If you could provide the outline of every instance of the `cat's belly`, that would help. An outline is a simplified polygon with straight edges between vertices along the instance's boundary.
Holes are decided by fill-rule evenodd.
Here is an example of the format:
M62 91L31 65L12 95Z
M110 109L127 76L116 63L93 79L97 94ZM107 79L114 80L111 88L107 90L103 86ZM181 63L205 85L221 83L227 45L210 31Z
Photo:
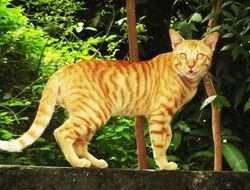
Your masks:
M151 106L148 101L141 101L143 100L134 102L133 101L128 104L122 105L117 106L117 107L114 114L117 115L135 116L142 115L146 115L150 112L152 104Z

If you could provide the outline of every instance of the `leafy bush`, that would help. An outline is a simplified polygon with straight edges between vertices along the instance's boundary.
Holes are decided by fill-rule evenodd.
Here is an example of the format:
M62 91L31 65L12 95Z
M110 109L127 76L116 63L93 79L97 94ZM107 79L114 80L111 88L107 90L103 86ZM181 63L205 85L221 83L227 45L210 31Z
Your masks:
M118 117L112 118L109 122L98 131L94 138L90 143L90 151L95 155L99 157L103 157L110 163L110 167L115 168L113 167L122 168L136 168L137 166L136 146L135 142L134 129L134 119L127 117Z
M0 34L0 45L1 51L0 60L1 64L0 71L0 80L5 81L1 89L6 90L14 86L18 82L25 84L33 78L36 73L37 67L39 64L41 53L45 43L43 36L46 33L40 28L35 29L33 25L29 23L27 17L23 16L23 9L20 7L13 7L9 4L9 0L5 0L0 2L0 25L1 29ZM8 80L6 80L5 76L9 76ZM14 76L16 77L9 77ZM23 89L23 87L20 88Z

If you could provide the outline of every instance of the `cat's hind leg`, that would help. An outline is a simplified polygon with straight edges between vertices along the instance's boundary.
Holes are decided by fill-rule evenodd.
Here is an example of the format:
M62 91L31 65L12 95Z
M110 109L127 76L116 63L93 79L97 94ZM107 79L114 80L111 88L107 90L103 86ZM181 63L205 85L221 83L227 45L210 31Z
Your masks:
M89 160L90 161L92 166L99 168L106 168L108 167L108 163L104 160L102 159L98 159L88 152L88 146L86 142L87 141L81 140L79 140L74 143L74 149L79 157L81 158L85 158Z
M62 126L55 130L55 137L69 163L73 166L80 167L90 167L91 165L100 168L106 168L108 165L104 160L96 158L88 152L88 143L94 135L95 131L103 125L110 118L112 110L111 105L106 102L89 99L87 100L78 97L78 98L74 100L68 101L68 109L70 116L68 120Z
M77 118L71 117L60 127L56 129L54 133L56 140L58 143L68 162L74 167L87 167L94 166L100 168L107 168L108 164L104 160L95 158L94 156L89 153L87 147L88 147L88 143L94 135L95 129L85 126L87 125L81 124L80 126L80 123L84 123ZM87 121L86 118L85 121Z
M80 129L77 131L77 127L76 127L72 118L69 118L65 123L54 131L54 135L56 140L60 147L68 162L74 167L89 167L91 166L91 162L88 159L84 158L79 158L75 151L73 147L73 145L78 137L82 134L78 134L78 132ZM88 133L83 130L81 128L81 133Z
M106 122L107 118L106 117L101 119L100 120L100 116L93 113L90 115L86 114L86 113L79 116L79 112L77 117L78 119L79 120L75 122L81 123L82 128L87 129L87 133L83 134L77 138L75 142L73 143L73 147L76 153L80 158L84 158L90 161L92 166L99 168L107 168L108 166L107 162L102 159L98 159L88 152L88 144L89 142L92 138L95 132L102 124Z
M78 111L71 112L72 116L74 119L74 123L80 127L85 131L84 134L83 132L78 130L78 138L74 140L73 147L76 153L80 158L84 158L90 161L92 166L99 168L107 168L108 166L107 162L102 159L98 159L88 152L88 144L89 142L92 138L96 130L102 126L108 120L111 115L110 112L111 112L106 105L106 109L102 108L100 105L96 105L94 110L91 106L88 106L88 109L87 109L83 107L83 109L78 109ZM87 102L85 105L85 102L83 105L87 106Z

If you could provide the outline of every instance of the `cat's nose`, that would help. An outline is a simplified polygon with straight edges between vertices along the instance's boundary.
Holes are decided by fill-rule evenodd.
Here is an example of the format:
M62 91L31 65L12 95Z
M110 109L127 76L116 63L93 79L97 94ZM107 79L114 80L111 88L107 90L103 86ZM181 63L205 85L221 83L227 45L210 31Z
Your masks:
M194 65L188 65L189 71L191 74L193 71Z
M195 65L195 63L193 62L191 62L187 64L188 68L191 70Z

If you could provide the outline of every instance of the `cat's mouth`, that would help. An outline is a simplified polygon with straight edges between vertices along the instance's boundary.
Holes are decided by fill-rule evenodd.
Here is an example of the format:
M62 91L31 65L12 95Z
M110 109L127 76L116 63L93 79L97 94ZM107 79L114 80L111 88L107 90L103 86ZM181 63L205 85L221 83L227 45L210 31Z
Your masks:
M199 79L203 77L207 72L206 70L195 70L191 69L187 71L186 70L185 76L190 79L194 80L195 79Z
M186 74L187 77L191 77L192 78L197 76L197 72L195 70L191 69L187 71Z
M191 76L194 72L191 68L188 72Z
M200 73L197 71L193 69L189 69L191 70L186 71L185 76L190 79L196 79L200 77L201 73Z
M186 77L186 78L194 80L193 79L201 78L199 77L202 76L202 73L194 69L189 69L185 71L177 70L177 74L182 77Z

